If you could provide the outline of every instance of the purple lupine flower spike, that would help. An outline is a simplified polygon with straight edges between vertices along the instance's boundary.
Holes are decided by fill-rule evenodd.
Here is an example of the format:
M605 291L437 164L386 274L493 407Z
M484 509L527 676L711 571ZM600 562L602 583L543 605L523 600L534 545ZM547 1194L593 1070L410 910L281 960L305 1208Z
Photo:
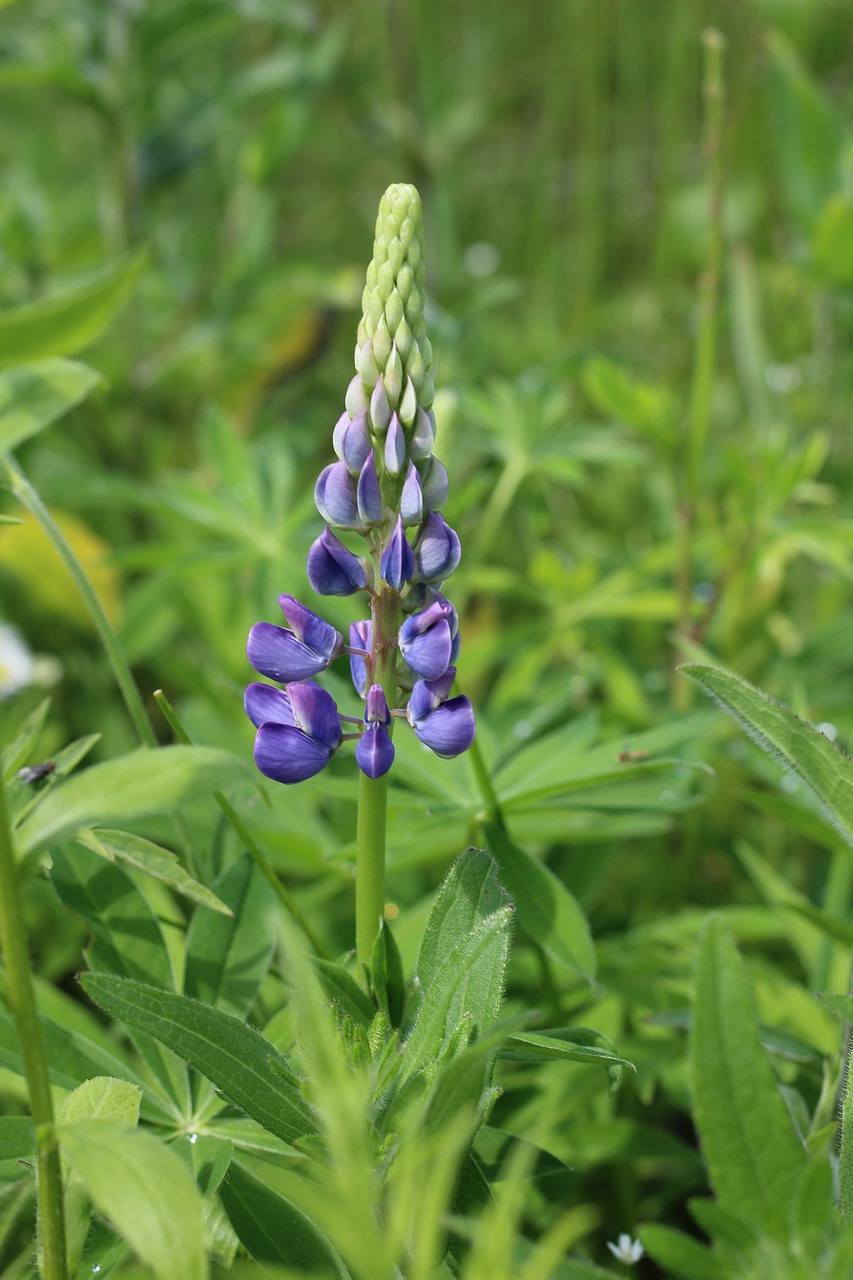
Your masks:
M382 554L380 565L381 576L394 590L399 592L402 586L411 579L415 568L414 554L403 530L402 520L399 516L394 531Z
M391 718L384 692L381 685L372 685L368 691L364 718L366 727L360 738L356 748L356 760L361 771L375 780L387 773L393 762L395 750L387 729L391 722Z
M476 728L469 699L451 696L460 643L457 613L438 588L457 566L461 555L459 537L439 512L448 497L448 473L435 456L434 360L424 321L425 281L421 202L413 186L390 186L380 204L373 258L368 268L355 354L355 373L346 390L344 411L334 428L332 441L337 460L324 468L315 485L315 503L327 526L308 551L307 570L311 586L321 595L348 596L363 590L370 597L370 617L350 625L348 646L335 628L289 595L278 597L288 628L260 621L251 630L246 651L256 671L286 687L251 683L245 693L245 711L256 727L255 759L268 777L288 783L318 774L342 741L341 716L332 698L311 680L341 654L348 652L353 685L367 706L355 751L359 768L372 780L383 776L392 765L391 715L404 713L419 739L439 755L453 757L470 746ZM361 558L335 535L341 529L353 531L367 543Z
M347 596L367 587L367 578L363 562L345 547L327 526L322 534L312 545L308 553L307 566L308 579L312 587L318 594L325 595Z

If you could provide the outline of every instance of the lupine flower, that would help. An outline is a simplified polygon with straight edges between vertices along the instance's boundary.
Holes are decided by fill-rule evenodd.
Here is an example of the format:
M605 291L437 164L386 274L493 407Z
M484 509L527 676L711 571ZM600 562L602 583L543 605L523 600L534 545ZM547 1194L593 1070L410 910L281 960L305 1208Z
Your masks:
M296 782L320 772L343 740L341 718L357 725L356 761L369 778L381 778L393 763L392 716L405 717L421 741L440 756L453 757L471 746L476 728L469 699L451 696L459 645L457 614L439 588L458 565L461 553L459 537L439 512L448 495L448 473L434 454L433 357L424 322L424 264L420 200L413 186L390 186L379 206L373 259L368 267L355 355L355 374L345 392L345 410L331 432L336 461L323 468L315 487L315 504L326 526L309 550L307 567L310 584L319 595L347 596L363 591L369 594L371 617L351 624L348 646L337 630L288 594L278 598L290 629L259 621L251 630L246 651L258 673L286 687L250 684L245 697L246 712L256 726L255 758L262 773L281 782ZM335 702L311 679L342 654L348 654L353 687L366 704L363 720L339 713ZM351 530L366 540L365 557L357 556L338 539L335 530Z
M451 758L469 749L475 735L475 721L471 702L465 695L449 698L456 672L451 666L440 678L434 681L420 680L413 687L407 710L407 718L420 740L442 758Z
M292 630L263 622L255 624L250 632L247 644L247 655L252 665L260 674L281 682L297 681L307 679L325 669L333 659L343 651L343 638L337 630L288 594L278 596L278 602Z
M255 764L265 776L283 783L293 783L303 781L319 773L326 765L342 741L341 723L335 702L327 692L312 682L290 682L283 692L255 682L247 688L245 698L247 714L258 727L254 745Z
M380 685L374 685L368 690L364 720L366 727L356 747L356 760L363 773L374 779L381 777L389 770L393 762L395 752L388 730L391 718L384 692Z
M321 535L312 545L308 553L307 568L308 578L312 587L318 594L344 596L352 594L367 587L367 578L363 562L345 547L327 526Z

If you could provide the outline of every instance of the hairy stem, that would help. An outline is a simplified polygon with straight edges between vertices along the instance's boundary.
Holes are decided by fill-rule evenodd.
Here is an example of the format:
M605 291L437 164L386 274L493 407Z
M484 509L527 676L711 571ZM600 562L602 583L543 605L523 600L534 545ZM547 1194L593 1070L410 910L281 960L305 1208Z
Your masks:
M368 965L384 908L388 775L373 780L362 773L360 777L356 839L356 953L359 964ZM390 708L396 707L396 685L395 666L399 610L399 599L396 592L386 589L379 592L372 601L373 630L371 656L367 663L368 684L381 684Z
M5 958L7 999L15 1021L29 1096L36 1141L38 1215L44 1280L67 1280L66 1248L61 1165L55 1130L47 1060L36 1005L18 886L19 875L2 776L0 772L0 943Z

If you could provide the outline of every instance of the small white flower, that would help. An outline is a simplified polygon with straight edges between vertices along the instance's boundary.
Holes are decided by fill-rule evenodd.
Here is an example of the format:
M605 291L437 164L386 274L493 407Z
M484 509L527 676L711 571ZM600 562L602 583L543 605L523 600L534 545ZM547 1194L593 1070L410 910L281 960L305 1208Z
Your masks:
M0 622L0 700L7 698L34 682L35 665L33 656L16 631L11 626Z
M618 1260L629 1266L636 1264L644 1255L644 1249L639 1240L634 1240L629 1233L619 1233L617 1244L607 1241L607 1247Z

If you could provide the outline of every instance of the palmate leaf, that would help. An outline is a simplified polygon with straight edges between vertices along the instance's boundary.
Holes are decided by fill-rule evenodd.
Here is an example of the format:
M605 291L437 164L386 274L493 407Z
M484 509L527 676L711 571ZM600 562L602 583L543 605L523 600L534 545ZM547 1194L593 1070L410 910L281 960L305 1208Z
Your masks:
M741 678L718 668L690 663L680 669L699 683L757 744L782 765L797 774L818 798L833 824L848 844L853 845L853 763L815 727L802 720L787 708Z
M696 1124L714 1188L722 1206L765 1233L787 1241L790 1212L806 1162L806 1153L795 1132L767 1056L760 1042L743 966L730 934L720 918L712 918L700 943L691 1044L691 1062Z
M100 974L88 974L81 978L82 986L97 1004L130 1027L151 1035L205 1075L227 1099L276 1136L290 1143L318 1132L316 1120L299 1092L287 1062L261 1034L236 1017L191 999L133 981Z
M171 746L155 749L141 749L83 771L49 792L16 833L19 853L24 856L81 828L113 824L178 807L180 803L196 795L226 789L245 773L245 765L239 758L223 750L193 746Z
M98 373L82 364L68 360L51 359L0 373L0 454L13 449L48 426L87 397L102 379Z

